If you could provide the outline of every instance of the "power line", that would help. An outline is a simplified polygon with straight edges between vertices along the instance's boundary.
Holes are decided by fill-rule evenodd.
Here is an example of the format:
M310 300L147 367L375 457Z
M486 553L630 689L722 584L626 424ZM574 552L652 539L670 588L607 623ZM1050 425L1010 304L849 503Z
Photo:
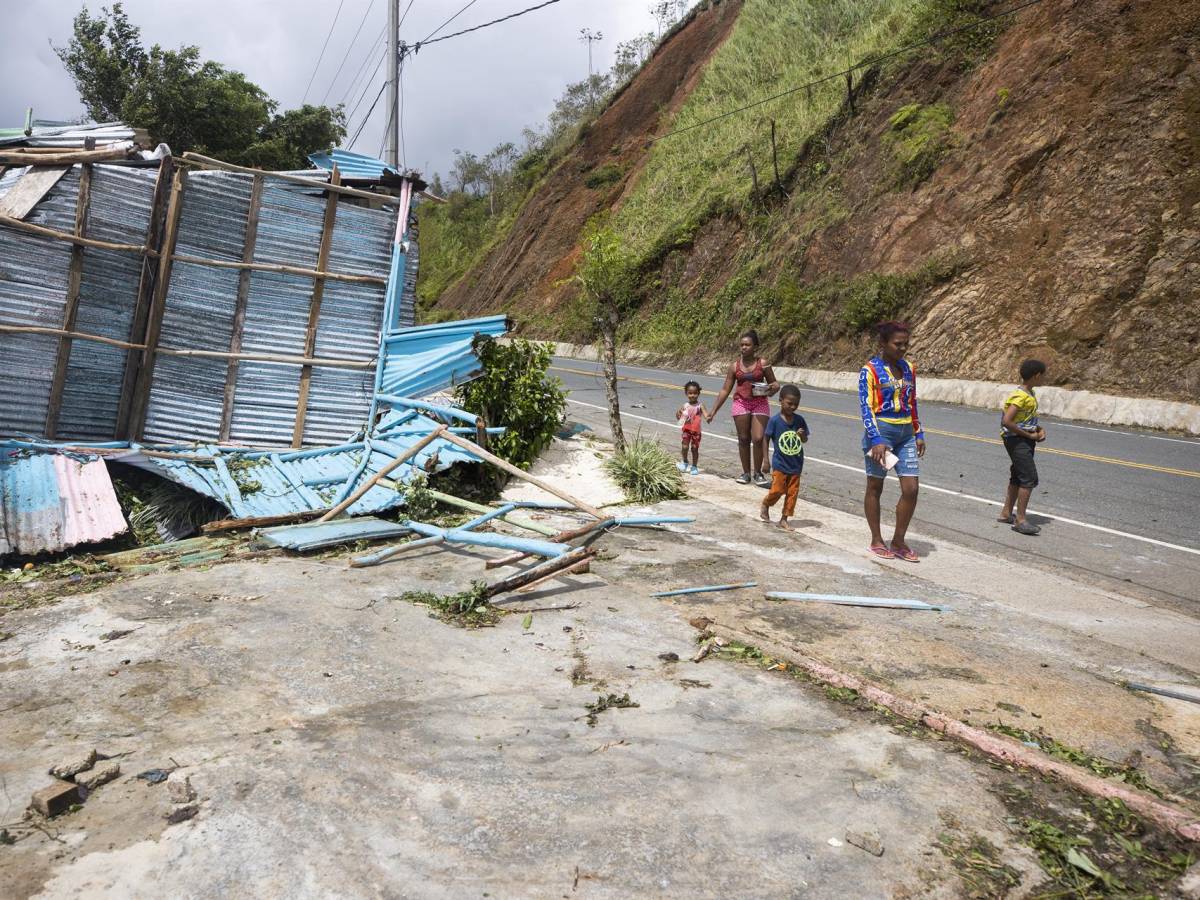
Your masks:
M406 154L406 149L404 125L404 78L403 80L404 67L402 60L399 69L399 131L401 150L401 159L403 164L407 169Z
M329 28L316 64L311 75L302 100L302 104L307 101L307 96L320 65L329 42L341 12L345 0L340 0L332 23Z
M350 147L354 146L361 134L366 124L370 118L385 90L387 85L386 81L381 87L376 97L350 143Z
M322 99L322 104L325 104L353 48L357 41L362 30L365 25L376 0L371 0L361 20L331 81Z
M872 66L910 51L934 44L948 37L977 28L992 21L1013 15L1025 9L1043 2L1043 0L1028 0L1018 5L983 18L976 22L939 32L926 39L868 59L842 70L717 115L699 122L680 128L650 139L651 143L701 127L792 94L852 75L855 71Z
M422 45L444 41L504 22L516 18L559 2L561 0L546 0L543 3L521 10L500 18L447 35L431 40L434 34L468 8L470 4L436 30L428 37L414 46L414 50L419 49Z
M479 0L471 0L467 4L427 36L423 41L419 42L417 46L429 42L431 38L457 18Z
M383 29L371 44L342 98L343 105L347 104L351 97L358 93L360 85L360 80L368 71L370 59L374 57L377 50L386 37L386 29Z
M403 24L408 14L412 7L415 0L410 0L410 1L399 21L397 27L397 32Z
M386 56L386 52L381 54L373 71L371 76L363 84L362 90L359 95L357 100L347 117L348 121L353 119L354 115L356 114L369 90L370 84L377 74Z

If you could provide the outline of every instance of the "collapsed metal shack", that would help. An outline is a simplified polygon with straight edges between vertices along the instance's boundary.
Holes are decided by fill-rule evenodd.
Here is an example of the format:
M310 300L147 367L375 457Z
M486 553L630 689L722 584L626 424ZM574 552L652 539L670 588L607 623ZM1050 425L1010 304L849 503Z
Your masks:
M146 159L126 142L95 150L0 147L0 352L6 373L0 387L0 461L0 554L39 552L112 536L113 518L95 484L95 458L122 458L218 500L236 516L281 514L322 507L436 425L468 414L439 407L417 409L405 402L473 377L479 367L471 345L476 334L501 335L508 327L504 317L413 328L416 261L414 195L424 187L419 178L343 150L313 159L319 168L287 174L248 170L192 154ZM249 463L275 488L246 493L229 473ZM437 469L470 456L436 444L428 454ZM395 491L376 490L354 511L373 511L394 503ZM68 449L76 465L33 463L32 459ZM84 471L89 477L87 501L79 501ZM35 473L54 472L53 485Z

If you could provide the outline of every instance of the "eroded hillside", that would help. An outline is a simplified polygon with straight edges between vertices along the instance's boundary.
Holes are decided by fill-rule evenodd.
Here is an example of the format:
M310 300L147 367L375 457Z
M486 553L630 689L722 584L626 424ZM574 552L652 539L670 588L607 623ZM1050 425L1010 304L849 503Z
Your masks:
M883 0L869 9L797 0L725 2L703 8L669 39L533 193L505 238L437 302L449 313L509 310L535 335L579 340L591 337L571 280L584 224L605 209L640 265L640 306L624 327L626 343L684 360L723 353L740 327L756 326L779 362L836 368L857 366L867 345L866 327L881 316L902 315L914 323L914 357L926 373L1005 380L1024 355L1045 357L1057 384L1194 400L1200 383L1200 221L1200 0L1043 0L1007 18L990 19L1013 5L951 0ZM852 98L839 80L655 142L650 139L829 72L963 24L970 30L855 72ZM620 176L594 188L598 169Z

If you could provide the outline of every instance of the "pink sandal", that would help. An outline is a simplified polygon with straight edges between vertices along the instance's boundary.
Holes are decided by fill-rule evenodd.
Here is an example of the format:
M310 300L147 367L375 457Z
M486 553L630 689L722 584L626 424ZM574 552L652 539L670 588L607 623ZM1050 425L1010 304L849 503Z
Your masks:
M921 560L914 551L908 548L897 548L892 545L891 551L895 558L912 563L917 563Z
M896 554L885 546L869 546L869 552L883 559L894 559Z

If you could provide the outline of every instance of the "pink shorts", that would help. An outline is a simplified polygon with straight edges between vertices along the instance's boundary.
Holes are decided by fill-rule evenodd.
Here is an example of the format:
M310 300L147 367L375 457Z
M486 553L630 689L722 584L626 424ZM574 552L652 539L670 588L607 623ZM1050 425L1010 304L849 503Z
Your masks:
M732 416L751 415L769 416L771 411L768 397L752 397L744 399L735 395L732 406Z

